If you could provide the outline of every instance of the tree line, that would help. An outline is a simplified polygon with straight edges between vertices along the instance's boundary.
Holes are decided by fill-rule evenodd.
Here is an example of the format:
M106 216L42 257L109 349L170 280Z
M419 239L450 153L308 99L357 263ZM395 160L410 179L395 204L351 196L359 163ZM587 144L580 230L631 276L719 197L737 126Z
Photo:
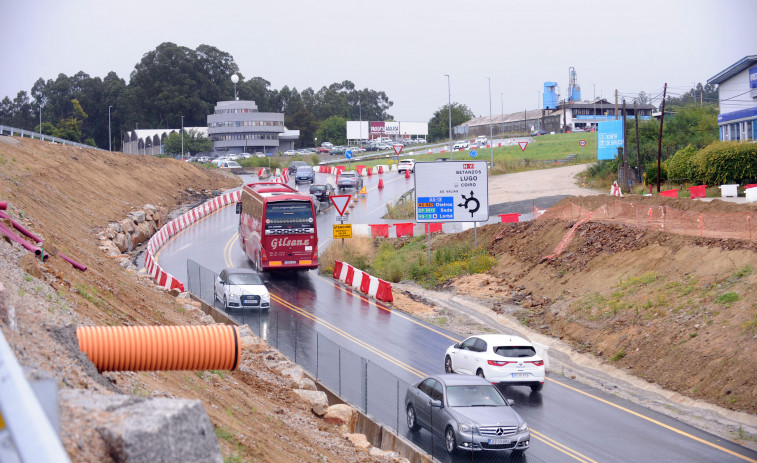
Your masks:
M385 92L371 89L357 89L351 81L336 82L317 91L310 87L301 91L285 86L279 90L271 88L270 82L261 77L246 79L230 54L208 45L201 45L193 50L167 41L143 56L130 75L128 84L112 70L103 78L90 76L82 71L70 77L60 73L56 79L37 79L29 93L21 91L12 99L6 96L0 103L0 124L36 131L103 148L108 148L108 113L110 108L112 146L120 147L122 134L133 129L171 129L180 127L182 115L185 127L204 126L218 101L234 100L234 85L229 77L234 73L240 77L235 89L240 100L255 100L259 111L284 113L287 128L300 131L301 146L312 146L322 124L331 117L347 120L392 120L393 116L387 112L393 104Z

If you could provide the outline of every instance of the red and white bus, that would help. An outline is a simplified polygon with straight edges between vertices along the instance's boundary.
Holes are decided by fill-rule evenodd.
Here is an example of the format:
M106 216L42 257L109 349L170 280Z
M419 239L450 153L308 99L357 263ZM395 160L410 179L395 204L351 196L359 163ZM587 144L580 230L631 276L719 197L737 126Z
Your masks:
M243 187L240 201L237 205L237 212L240 216L239 229L241 247L258 270L297 269L318 269L318 261L316 211L311 197L286 184L280 183L251 183Z

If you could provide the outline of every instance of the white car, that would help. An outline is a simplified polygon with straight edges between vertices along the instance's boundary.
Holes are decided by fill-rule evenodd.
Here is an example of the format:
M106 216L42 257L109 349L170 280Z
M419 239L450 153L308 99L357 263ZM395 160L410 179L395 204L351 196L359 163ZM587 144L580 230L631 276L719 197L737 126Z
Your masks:
M469 142L467 141L460 141L456 143L455 142L453 150L454 149L456 150L461 149L467 149L469 146Z
M485 147L489 142L487 137L482 135L483 136L478 136L476 139L476 144L477 142L480 146Z
M228 155L228 159L231 161L235 161L239 160L239 155L235 153L234 154L230 154Z
M398 173L404 173L405 171L409 171L414 174L415 159L404 159L400 161L399 162L397 167Z
M283 153L286 156L293 156L297 155L297 152L294 150L288 150Z
M240 164L235 161L222 161L217 164L218 169L241 169L242 167Z
M517 336L498 334L473 335L461 343L452 345L446 350L444 362L445 372L476 375L484 378L493 383L502 383L510 385L528 385L534 392L542 390L545 379L545 369L544 360L536 353L536 349L529 341Z
M237 308L257 308L267 312L270 307L270 295L259 274L252 270L243 268L224 268L221 273L215 277L214 292L214 299L221 301L225 310Z

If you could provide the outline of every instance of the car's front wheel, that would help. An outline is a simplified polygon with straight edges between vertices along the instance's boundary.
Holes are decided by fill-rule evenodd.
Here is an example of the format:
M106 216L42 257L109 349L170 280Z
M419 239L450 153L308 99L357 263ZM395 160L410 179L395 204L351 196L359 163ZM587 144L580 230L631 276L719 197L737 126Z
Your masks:
M228 297L224 296L223 301L223 309L226 311L228 311L228 305L227 298Z
M447 426L445 433L445 448L449 454L453 454L457 451L456 439L454 430L451 426Z
M453 370L451 357L448 354L445 358L444 367L445 365L445 372L449 374L455 373L454 372L454 370Z
M408 428L412 431L417 431L420 427L417 422L416 412L413 405L408 405L406 413L407 422Z

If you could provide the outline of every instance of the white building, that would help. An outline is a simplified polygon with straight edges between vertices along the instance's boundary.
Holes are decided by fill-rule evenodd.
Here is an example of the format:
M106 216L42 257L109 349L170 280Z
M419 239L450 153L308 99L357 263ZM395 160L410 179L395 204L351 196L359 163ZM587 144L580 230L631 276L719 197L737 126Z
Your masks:
M708 84L718 84L719 106L718 124L720 135L720 140L757 140L757 55L751 55L745 57L708 80Z

